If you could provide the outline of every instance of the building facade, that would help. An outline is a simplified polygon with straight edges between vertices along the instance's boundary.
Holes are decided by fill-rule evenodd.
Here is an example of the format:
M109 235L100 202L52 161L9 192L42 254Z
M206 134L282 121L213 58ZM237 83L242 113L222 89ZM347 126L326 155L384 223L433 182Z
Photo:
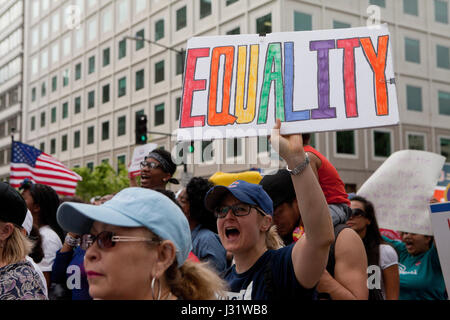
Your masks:
M24 110L22 122L23 141L51 154L70 167L96 165L106 160L115 167L121 162L126 164L130 161L135 144L134 121L136 114L147 114L149 131L163 133L167 135L149 134L149 142L154 142L168 150L175 149L176 141L166 136L177 128L182 92L183 57L171 50L143 41L130 40L124 37L142 37L176 50L185 49L188 38L196 36L311 30L364 26L371 17L368 6L379 5L381 22L388 24L391 35L400 117L399 126L349 131L317 133L313 135L313 144L336 166L349 191L355 191L391 153L403 149L418 149L443 154L450 163L450 41L449 0L417 1L361 0L222 0L72 0L31 0L25 2ZM186 166L189 175L209 176L217 171L232 172L246 170L253 167L266 168L284 165L271 153L265 137L220 141L197 141L194 145L194 152L187 157L198 164ZM183 167L179 166L176 176L183 177Z
M23 77L22 71L23 67L23 25L24 21L23 0L0 0L0 180L6 180L9 176L9 166L11 155L11 137L14 132L14 139L21 140L22 89Z

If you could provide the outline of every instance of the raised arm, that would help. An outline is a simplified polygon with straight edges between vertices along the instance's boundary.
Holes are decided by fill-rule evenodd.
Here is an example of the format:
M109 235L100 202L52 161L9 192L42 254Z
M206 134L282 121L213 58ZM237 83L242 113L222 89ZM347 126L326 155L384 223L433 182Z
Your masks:
M329 249L334 239L333 227L328 207L320 185L311 167L309 165L298 175L293 175L292 179L302 220L304 225L305 234L295 245L292 252L292 260L296 277L300 284L306 288L312 288L317 284L324 270L327 263ZM292 170L304 161L306 156L303 147L303 142L301 134L281 136L279 132L281 122L277 118L270 140L273 147L288 164L288 168Z

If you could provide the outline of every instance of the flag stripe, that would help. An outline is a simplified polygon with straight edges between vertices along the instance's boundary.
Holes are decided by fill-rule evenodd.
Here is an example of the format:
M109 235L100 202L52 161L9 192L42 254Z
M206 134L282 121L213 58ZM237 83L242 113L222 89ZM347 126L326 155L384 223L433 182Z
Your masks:
M29 166L25 165L21 165L21 167L19 167L15 164L11 164L12 168L13 167L17 169L14 171L21 172L31 172L36 176L45 177L53 179L59 179L63 178L66 180L75 182L78 180L72 176L69 175L64 173L55 172L50 170L46 170L31 168Z

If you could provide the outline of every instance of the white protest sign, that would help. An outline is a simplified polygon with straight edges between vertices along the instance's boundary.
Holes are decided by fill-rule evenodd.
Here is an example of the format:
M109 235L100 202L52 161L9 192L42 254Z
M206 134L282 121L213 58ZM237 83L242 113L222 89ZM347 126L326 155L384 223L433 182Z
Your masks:
M443 156L430 152L414 150L402 150L394 153L387 159L383 163L361 187L357 193L371 201L374 206L378 223L380 228L429 235L433 235L428 207L445 160Z
M142 162L149 153L151 151L155 149L158 145L154 143L147 143L149 144L142 145L135 148L133 154L132 160L129 166L128 170L130 175L134 177L139 175L140 173L140 162Z
M352 129L392 125L399 121L391 43L388 29L386 24L380 26L311 31L270 33L264 36L253 34L195 37L188 40L186 55L182 102L177 140L205 140L213 138L224 138L267 135L278 117L283 122L281 134Z
M450 202L445 203L438 203L430 205L431 219L434 235L435 240L440 262L445 284L448 292L450 288L450 222Z

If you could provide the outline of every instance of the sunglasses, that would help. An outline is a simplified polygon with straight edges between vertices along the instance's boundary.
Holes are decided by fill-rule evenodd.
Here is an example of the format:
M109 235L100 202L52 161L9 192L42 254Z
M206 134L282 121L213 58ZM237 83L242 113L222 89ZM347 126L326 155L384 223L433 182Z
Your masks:
M154 238L135 237L125 236L117 236L112 232L108 231L104 231L96 235L86 234L81 237L80 245L81 249L86 250L90 247L97 241L97 246L101 249L108 249L114 247L116 242L142 242L142 241L154 243L160 243L161 240Z
M215 217L218 218L225 218L229 211L231 210L232 214L237 217L241 217L244 216L249 215L251 208L255 208L261 215L265 216L266 214L261 210L258 207L250 205L244 204L236 204L238 205L226 206L216 207L214 210Z
M356 217L360 216L365 217L366 215L365 211L361 210L363 209L355 208L357 209L352 209L352 217Z
M161 165L154 162L148 162L144 160L145 161L140 162L140 168L143 169L146 167L150 168L151 169L162 168L162 166Z

